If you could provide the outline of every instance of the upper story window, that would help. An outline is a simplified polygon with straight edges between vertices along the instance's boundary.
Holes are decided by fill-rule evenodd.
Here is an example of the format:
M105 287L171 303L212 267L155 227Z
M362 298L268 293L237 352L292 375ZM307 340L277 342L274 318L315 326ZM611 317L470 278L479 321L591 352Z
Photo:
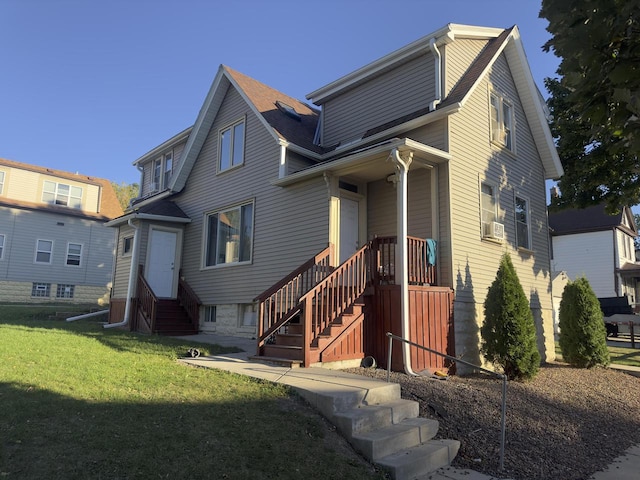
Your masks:
M152 167L152 181L150 189L151 192L158 191L168 188L173 172L173 152L169 152L153 161Z
M205 221L206 227L205 231L204 262L204 267L251 261L253 234L253 202L208 214Z
M514 152L513 109L512 104L500 95L491 91L490 96L491 139L492 142Z
M36 245L35 263L49 264L51 263L53 246L53 241L49 240L37 240Z
M66 265L71 266L81 266L82 250L82 244L74 243L68 243L67 254Z
M1 234L0 235L0 260L4 259L3 258L5 246L5 235Z
M44 181L43 186L43 202L55 205L61 205L73 208L81 208L82 202L82 189L83 188L66 184L49 181Z
M496 187L492 184L486 182L482 182L480 195L481 199L481 220L483 228L483 235L485 235L487 231L487 225L497 220L497 200Z
M131 256L132 254L133 240L133 236L128 236L123 238L122 252L122 256Z
M1 171L0 172L0 196L3 192L5 179L5 172Z
M219 154L219 172L221 172L242 164L244 160L244 149L245 123L244 119L228 127L221 130L219 136L220 151Z
M515 208L516 230L517 247L530 250L531 248L530 222L529 203L527 199L516 195L515 200Z

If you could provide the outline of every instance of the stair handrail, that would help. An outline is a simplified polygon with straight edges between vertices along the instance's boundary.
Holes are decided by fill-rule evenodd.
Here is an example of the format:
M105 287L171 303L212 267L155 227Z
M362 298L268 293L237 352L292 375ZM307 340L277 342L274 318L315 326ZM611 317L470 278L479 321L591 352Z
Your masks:
M387 382L389 383L390 379L392 352L392 347L394 339L443 357L451 361L465 365L502 379L501 425L500 448L499 470L504 471L505 440L506 434L506 404L507 382L507 376L471 363L461 359L442 353L393 334L390 332L385 333L389 339L389 343L387 359Z
M422 238L411 236L407 236L407 245L409 262L408 267L408 281L410 284L425 285L437 285L436 270L435 265L428 264L427 247L427 240ZM376 267L372 273L372 278L375 283L395 284L395 246L397 243L397 236L382 236L374 238L371 242L372 248L372 256L376 257L372 264Z
M308 367L310 363L310 354L311 344L329 325L333 320L338 318L344 313L346 309L352 307L355 302L364 292L369 283L369 260L370 244L368 243L361 248L326 277L302 296L299 301L299 306L303 313L303 366Z
M292 272L255 298L253 302L258 302L258 352L268 338L297 312L300 297L321 281L333 270L332 263L334 252L334 245L330 245L308 260Z
M186 312L192 325L198 328L199 324L199 311L202 304L198 296L182 276L183 275L179 275L178 289L177 294L177 300Z
M137 309L142 311L149 327L151 332L153 332L155 328L156 316L158 300L152 289L146 280L143 274L143 266L140 264L138 275L137 290L136 294L138 299L137 303L138 305Z

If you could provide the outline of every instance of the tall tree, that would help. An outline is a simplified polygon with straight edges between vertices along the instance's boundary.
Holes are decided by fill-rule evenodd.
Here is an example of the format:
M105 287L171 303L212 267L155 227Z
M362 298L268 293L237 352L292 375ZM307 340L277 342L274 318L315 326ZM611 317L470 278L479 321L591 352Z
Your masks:
M640 203L640 34L640 10L636 1L622 0L543 0L540 17L549 20L548 30L553 36L542 49L553 52L562 59L558 71L559 79L547 79L546 83L551 96L549 104L553 116L552 129L565 172L560 182L561 204L585 206L606 201L612 211L622 206Z
M139 185L136 183L131 184L127 184L124 182L119 183L111 182L111 184L115 192L117 198L123 210L127 209L131 200L135 198L139 195Z

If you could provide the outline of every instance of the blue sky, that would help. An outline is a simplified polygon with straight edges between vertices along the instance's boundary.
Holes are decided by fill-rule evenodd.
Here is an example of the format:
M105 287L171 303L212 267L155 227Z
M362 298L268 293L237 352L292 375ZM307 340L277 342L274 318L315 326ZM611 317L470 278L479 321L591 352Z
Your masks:
M544 93L543 78L555 75L558 59L540 48L549 37L546 20L539 19L540 0L389 0L273 0L267 1L165 0L0 0L0 113L0 157L22 162L129 183L139 182L139 174L131 163L160 143L193 124L219 65L225 64L294 97L303 99L308 93L451 22L505 28L518 24L534 78Z

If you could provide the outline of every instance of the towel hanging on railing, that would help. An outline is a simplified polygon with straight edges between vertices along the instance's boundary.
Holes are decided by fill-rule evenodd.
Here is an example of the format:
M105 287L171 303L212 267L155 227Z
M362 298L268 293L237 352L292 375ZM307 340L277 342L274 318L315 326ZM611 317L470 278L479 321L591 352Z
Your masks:
M426 239L426 243L427 247L426 252L426 256L427 264L430 265L435 265L436 263L436 251L437 241L434 239L428 238L430 239Z

